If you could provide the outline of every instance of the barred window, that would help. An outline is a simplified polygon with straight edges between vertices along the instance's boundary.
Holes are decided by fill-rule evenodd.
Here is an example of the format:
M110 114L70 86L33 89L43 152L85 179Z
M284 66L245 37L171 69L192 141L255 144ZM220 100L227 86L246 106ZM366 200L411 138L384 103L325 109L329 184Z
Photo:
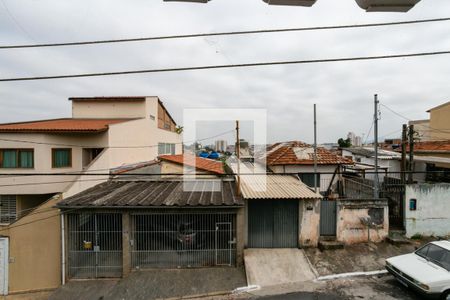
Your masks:
M17 219L16 202L16 196L14 195L0 195L0 223L7 224L12 222Z
M167 143L159 143L158 146L158 155L169 154L175 155L175 144Z

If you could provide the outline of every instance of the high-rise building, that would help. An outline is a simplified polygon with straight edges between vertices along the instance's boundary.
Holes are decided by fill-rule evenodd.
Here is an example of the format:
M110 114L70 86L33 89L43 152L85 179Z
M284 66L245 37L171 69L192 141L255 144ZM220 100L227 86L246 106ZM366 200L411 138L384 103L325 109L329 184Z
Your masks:
M225 140L216 140L215 143L215 150L219 152L223 152L227 151L227 141Z
M362 139L359 135L358 137L354 132L349 132L347 136L348 140L349 138L353 147L354 146L358 147L362 146Z

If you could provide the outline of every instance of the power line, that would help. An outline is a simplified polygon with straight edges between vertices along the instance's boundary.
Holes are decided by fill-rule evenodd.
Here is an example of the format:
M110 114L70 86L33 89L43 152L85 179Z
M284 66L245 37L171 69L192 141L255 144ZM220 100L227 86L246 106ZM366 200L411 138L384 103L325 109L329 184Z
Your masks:
M374 123L372 120L372 123L370 127L366 136L366 138L363 144L366 144L372 129L373 127Z
M444 51L424 52L401 54L370 56L336 58L304 60L278 61L235 64L213 65L200 66L167 68L157 69L150 69L121 71L109 72L87 73L71 74L61 75L39 76L30 77L0 78L0 82L25 81L39 80L60 79L104 76L127 75L136 74L151 73L174 72L198 70L220 69L233 68L238 68L255 67L277 65L306 64L351 61L356 61L375 60L399 58L416 57L450 54L450 50Z
M157 147L160 145L156 144L154 145L132 146L106 146L108 147L103 146L83 145L75 144L55 143L41 142L29 141L17 139L14 139L0 138L0 141L15 142L16 142L41 145L62 146L72 147L91 148L104 148L119 149L142 148L150 148ZM202 141L222 136L228 133L234 132L234 130L229 130L224 132L223 132L216 135L203 138L191 141L173 143L171 144L180 145Z
M223 32L209 33L199 33L180 35L159 36L149 37L130 38L118 39L101 40L83 41L60 43L25 44L19 45L8 45L0 46L0 49L12 49L27 48L50 47L73 46L88 45L117 43L150 41L155 40L180 39L201 37L218 36L243 35L252 34L275 33L285 32L308 31L324 30L345 29L358 28L375 27L399 25L405 25L436 22L449 21L450 18L436 18L432 19L427 19L395 22L375 23L358 24L348 25L319 26L313 27L286 28L276 29L264 29L258 30L236 31Z
M395 111L386 105L382 103L379 104L381 105L390 111L394 114L398 116L403 119L407 120L408 121L413 121L412 119L405 116ZM450 132L446 129L441 130L441 129L434 128L428 125L427 127L431 130L426 130L428 131L435 132L448 133ZM420 127L420 124L419 125Z

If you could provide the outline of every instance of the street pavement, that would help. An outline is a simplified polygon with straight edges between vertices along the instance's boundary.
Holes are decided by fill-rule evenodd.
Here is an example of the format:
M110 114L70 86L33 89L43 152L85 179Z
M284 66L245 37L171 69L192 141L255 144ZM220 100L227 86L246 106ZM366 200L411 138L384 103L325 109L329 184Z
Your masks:
M405 300L418 300L423 299L423 297L406 288L399 283L391 276L387 274L386 275L365 277L357 277L342 279L338 279L327 282L326 287L319 287L315 292L295 292L283 294L257 297L249 297L250 299L273 300L348 300L354 300L358 299L367 300L392 300L396 299Z

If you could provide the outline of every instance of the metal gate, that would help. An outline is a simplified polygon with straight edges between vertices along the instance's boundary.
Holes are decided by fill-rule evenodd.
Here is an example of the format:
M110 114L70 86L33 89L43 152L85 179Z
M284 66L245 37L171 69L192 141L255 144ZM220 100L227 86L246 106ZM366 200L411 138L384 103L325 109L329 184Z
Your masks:
M7 237L1 237L0 240L0 295L8 295L8 280L9 274L8 270L9 258L9 238Z
M66 215L67 220L68 244L68 261L69 277L74 278L89 278L118 277L122 277L122 215L119 213L70 213Z
M131 215L131 259L133 268L182 268L216 266L230 266L235 265L236 257L236 238L235 213L206 211L195 213L137 213Z
M337 216L337 202L335 201L322 200L321 202L320 219L320 235L323 236L336 236L336 228L337 224L336 220Z
M400 179L389 177L386 176L381 187L381 197L388 199L389 213L389 225L390 229L395 229L402 230L404 226L404 204L405 186Z
M252 200L248 202L248 247L253 248L298 248L298 234L299 230L298 213L299 209L297 200Z

